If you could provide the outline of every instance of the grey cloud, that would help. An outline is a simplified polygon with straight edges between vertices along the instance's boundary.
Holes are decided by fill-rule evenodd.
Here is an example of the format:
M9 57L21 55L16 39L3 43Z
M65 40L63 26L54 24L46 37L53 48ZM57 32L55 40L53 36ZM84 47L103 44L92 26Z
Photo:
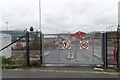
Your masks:
M101 24L106 25L117 25L117 16L108 16L100 19L96 19L96 21L94 21L94 24L99 25Z
M0 17L4 24L7 20L9 27L9 29L16 29L25 28L25 26L35 25L37 24L38 26L38 9L36 5L32 3L32 2L36 3L32 0L25 0L25 1L23 0L11 0L11 2L13 1L13 3L9 3L5 4L4 7L6 8L0 8L1 14L0 12ZM8 4L8 7L7 5Z
M113 0L105 0L107 1L101 0L90 0L92 1L86 0L42 0L42 12L41 10L42 16L42 28L43 32L47 33L62 32L75 32L79 30L86 31L103 30L108 25L112 25L117 24L117 7L115 7L111 4L115 4L118 2ZM32 25L33 26L36 28L39 28L39 21L38 0L5 0L6 2L3 0L4 4L0 4L0 19L1 23L4 23L0 26L5 26L4 22L7 21L9 22L9 28L14 29L21 29L27 28ZM109 13L107 9L107 8L110 8ZM116 4L115 6L117 6Z

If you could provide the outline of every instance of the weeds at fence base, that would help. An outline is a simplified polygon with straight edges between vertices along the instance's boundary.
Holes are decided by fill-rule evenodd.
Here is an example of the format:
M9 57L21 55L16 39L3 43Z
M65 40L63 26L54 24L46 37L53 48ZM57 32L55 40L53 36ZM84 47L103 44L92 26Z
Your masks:
M12 58L8 59L3 57L2 60L2 69L10 69L21 68L25 69L29 68L29 67L26 63L26 62L18 58ZM30 63L30 67L37 67L41 67L40 61L31 61Z
M41 67L40 61L31 61L31 67Z
M1 67L3 68L1 69L13 69L23 67L20 65L5 65Z
M115 66L113 68L115 71L120 72L120 65L119 67Z

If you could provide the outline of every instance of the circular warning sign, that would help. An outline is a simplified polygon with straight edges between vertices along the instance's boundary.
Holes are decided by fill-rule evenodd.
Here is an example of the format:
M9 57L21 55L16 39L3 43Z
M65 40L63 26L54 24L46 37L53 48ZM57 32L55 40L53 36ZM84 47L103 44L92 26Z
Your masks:
M80 49L88 49L89 47L89 42L87 41L80 41Z
M63 41L62 45L63 49L70 49L71 47L71 42L69 41Z

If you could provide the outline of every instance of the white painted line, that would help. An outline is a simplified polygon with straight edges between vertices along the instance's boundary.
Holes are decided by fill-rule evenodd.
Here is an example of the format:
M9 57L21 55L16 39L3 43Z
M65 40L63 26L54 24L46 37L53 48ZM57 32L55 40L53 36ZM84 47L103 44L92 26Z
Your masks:
M101 54L97 53L94 53L94 56L96 56L100 58L101 58Z
M44 52L44 56L46 56L52 52Z
M101 52L97 50L94 50L94 52L94 56L99 57L97 58L101 58ZM89 49L91 51L93 51L93 50ZM93 54L93 53L92 52L92 54Z
M95 68L93 69L103 71L103 69L101 68Z

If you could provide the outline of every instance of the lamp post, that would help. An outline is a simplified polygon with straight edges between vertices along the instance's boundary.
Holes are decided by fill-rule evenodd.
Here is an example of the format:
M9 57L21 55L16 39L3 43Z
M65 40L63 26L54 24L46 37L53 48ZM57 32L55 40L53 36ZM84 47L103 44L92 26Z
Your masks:
M40 32L41 30L41 0L39 0L39 22Z
M8 31L8 22L4 22L6 23L6 31Z
M43 36L42 31L41 27L42 29L41 22L41 0L39 0L39 21L40 33L40 62L42 65L42 38Z

